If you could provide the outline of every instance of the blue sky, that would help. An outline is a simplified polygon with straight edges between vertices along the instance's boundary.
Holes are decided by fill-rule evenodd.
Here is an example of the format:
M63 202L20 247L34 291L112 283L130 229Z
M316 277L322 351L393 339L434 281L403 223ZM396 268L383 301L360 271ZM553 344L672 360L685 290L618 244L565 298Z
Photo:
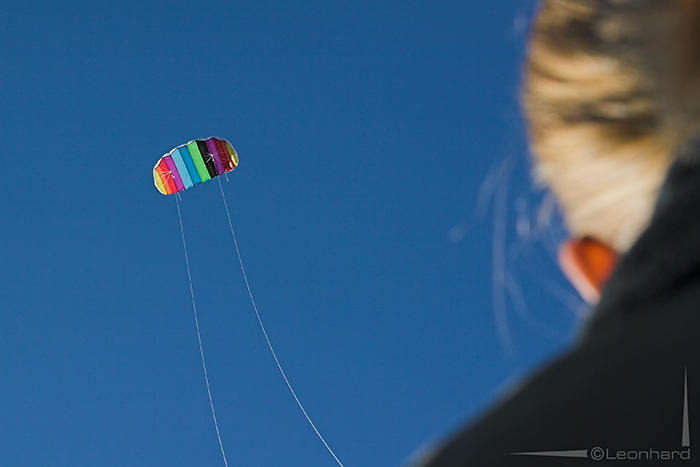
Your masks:
M486 406L508 382L569 342L576 327L576 299L554 266L552 245L563 234L555 221L546 233L556 240L541 242L523 235L543 198L530 184L524 130L517 103L519 73L532 1L517 0L482 2L435 1L181 2L129 1L5 2L0 36L3 160L0 292L1 465L8 466L161 466L222 465L203 378L174 197L161 195L152 184L151 168L163 153L191 139L212 136L226 137L239 152L240 165L223 184L250 283L267 330L289 379L312 419L345 466L404 465L416 449L449 433ZM261 334L236 259L217 183L209 182L183 193L181 207L211 387L229 466L336 466L308 424L284 384ZM504 311L511 340L499 337L492 294L493 246L504 248L512 296ZM476 215L480 191L488 195L489 177L506 160L513 166L510 182L494 190L507 198L484 196L485 215ZM507 221L505 236L494 236L494 215Z

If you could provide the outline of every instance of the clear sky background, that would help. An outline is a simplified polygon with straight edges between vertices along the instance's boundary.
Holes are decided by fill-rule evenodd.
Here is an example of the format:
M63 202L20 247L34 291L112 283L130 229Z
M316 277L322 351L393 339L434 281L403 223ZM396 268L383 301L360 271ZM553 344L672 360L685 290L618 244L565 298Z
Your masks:
M223 466L204 385L174 197L161 195L152 184L152 167L162 154L191 139L215 135L229 139L240 155L240 165L223 183L253 293L283 367L313 421L346 467L403 466L419 447L440 439L483 410L510 381L562 348L576 332L579 301L557 272L552 253L562 234L556 220L538 234L532 224L544 199L530 184L524 128L517 105L519 77L532 0L454 1L181 1L3 1L0 31L2 162L0 245L0 466ZM336 466L300 412L279 374L256 321L236 259L217 182L213 181L184 192L181 204L204 347L223 442L231 466ZM493 285L503 284L508 293L493 295ZM499 335L499 315L508 325Z

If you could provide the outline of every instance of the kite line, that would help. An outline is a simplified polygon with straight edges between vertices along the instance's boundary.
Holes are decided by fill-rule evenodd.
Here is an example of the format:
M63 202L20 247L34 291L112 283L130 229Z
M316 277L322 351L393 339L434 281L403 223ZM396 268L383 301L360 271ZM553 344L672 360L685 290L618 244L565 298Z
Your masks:
M192 282L190 267L188 256L182 219L178 194L176 197L176 202L185 258L186 262L189 285L192 303L201 359L210 407L219 444L225 467L229 467L227 461L221 437L215 412L206 365L203 349L199 323Z
M220 178L217 178L230 229L238 260L247 290L250 299L260 327L264 336L269 349L282 376L290 392L310 425L318 437L335 460L341 467L345 467L344 466L330 447L312 421L294 390L283 369L269 338L254 299L251 289L243 263L240 251L234 231L228 206Z
M213 420L225 467L228 465L215 411L206 365L193 287L192 278L181 212L179 192L233 170L238 164L238 155L229 142L220 138L210 137L191 141L175 148L161 157L154 167L153 172L155 186L163 195L176 194L176 201L191 298L202 366ZM256 305L246 273L233 227L230 213L220 178L217 178L239 264L250 300L266 342L281 375L298 406L318 437L340 467L344 467L312 421L295 392L283 369L269 338Z

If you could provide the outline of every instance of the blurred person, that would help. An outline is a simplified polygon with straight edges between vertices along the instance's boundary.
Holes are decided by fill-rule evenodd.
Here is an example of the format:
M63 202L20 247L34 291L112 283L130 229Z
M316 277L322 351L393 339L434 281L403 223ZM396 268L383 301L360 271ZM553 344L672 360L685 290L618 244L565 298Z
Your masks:
M570 349L514 387L499 402L416 464L422 467L584 465L599 462L638 461L653 465L693 464L691 448L700 419L700 0L543 0L532 27L523 81L522 100L537 179L551 190L563 210L570 237L560 248L559 262L564 273L593 309L580 335Z

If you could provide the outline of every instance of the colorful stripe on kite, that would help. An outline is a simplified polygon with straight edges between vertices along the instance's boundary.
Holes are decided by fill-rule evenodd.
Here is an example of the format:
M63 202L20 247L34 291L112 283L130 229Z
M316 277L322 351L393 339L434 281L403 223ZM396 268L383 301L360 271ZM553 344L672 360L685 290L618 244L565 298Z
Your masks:
M232 170L238 165L238 157L236 152L228 141L224 139L211 137L206 139L197 139L177 147L161 157L154 167L153 172L155 186L162 193L166 195L182 191Z

